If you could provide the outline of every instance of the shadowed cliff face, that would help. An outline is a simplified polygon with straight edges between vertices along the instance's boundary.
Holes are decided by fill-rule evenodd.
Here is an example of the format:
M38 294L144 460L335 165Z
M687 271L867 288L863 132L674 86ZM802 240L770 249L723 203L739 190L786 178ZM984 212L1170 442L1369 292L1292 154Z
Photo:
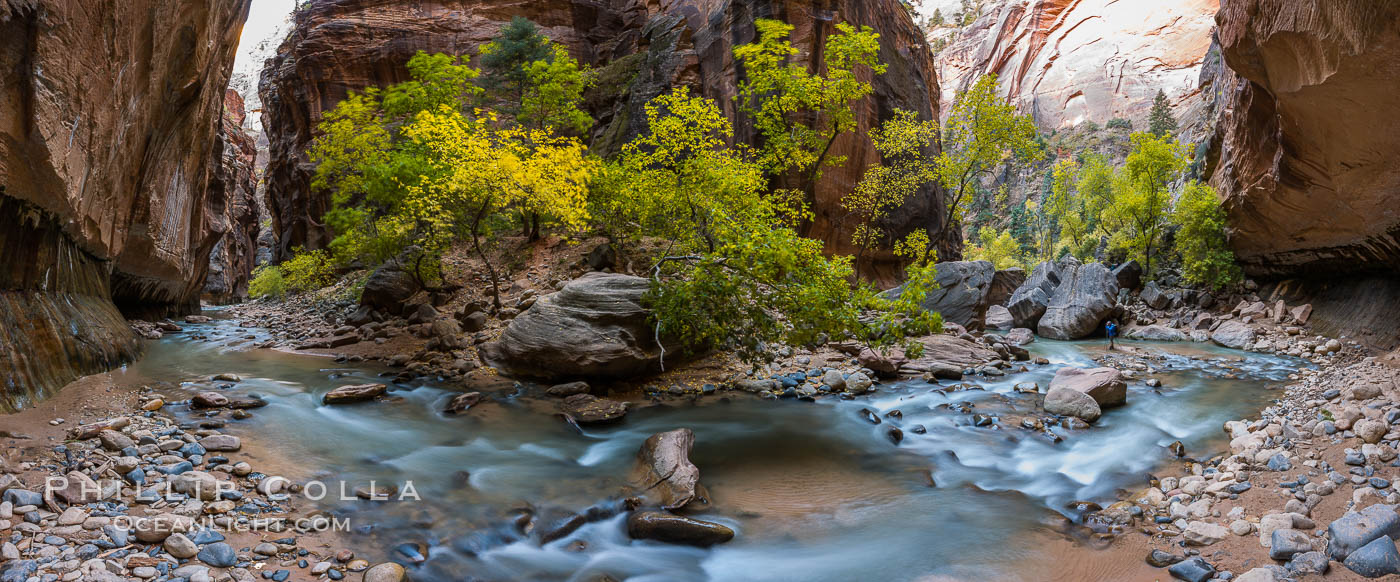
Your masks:
M865 132L901 107L933 119L938 113L938 88L932 55L919 30L897 0L832 0L819 3L770 0L594 0L542 1L466 0L430 2L395 0L345 0L313 3L296 16L294 30L264 71L259 90L266 110L262 120L272 148L266 176L273 227L280 237L279 257L285 258L293 247L319 248L331 238L320 219L331 203L327 195L310 191L306 150L321 114L354 90L401 81L408 76L402 65L417 51L472 54L516 14L532 19L580 60L600 70L601 84L588 98L587 104L597 122L589 139L595 152L610 153L641 130L644 102L676 86L685 86L716 100L733 119L740 74L731 56L733 47L755 39L754 19L775 17L795 26L791 41L803 51L798 58L816 67L824 40L840 22L871 26L882 35L882 60L890 65L888 73L874 80L876 95L858 104L859 134L840 138L831 153L848 157L848 165L827 170L817 190L816 220L812 235L825 241L833 252L848 252L851 231L838 202L877 156ZM938 228L940 191L929 187L887 226L901 235L919 227ZM753 144L755 133L741 121L735 139ZM946 240L940 256L955 258L958 245ZM874 275L891 275L893 262L887 260Z
M1224 0L1217 18L1222 55L1233 74L1222 84L1225 94L1218 127L1219 161L1211 181L1221 191L1234 231L1232 243L1247 272L1258 277L1378 271L1394 274L1400 266L1400 132L1400 10L1400 5L1383 0Z
M164 313L192 308L204 283L210 251L220 236L226 203L208 184L221 156L216 139L224 94L238 36L249 0L95 0L79 2L11 0L0 4L0 156L0 233L0 333L6 334L0 355L0 408L7 408L62 386L78 375L101 371L133 356L138 348L114 303L130 314Z
M215 245L210 255L203 296L214 303L227 303L247 298L249 278L255 263L261 216L257 199L257 180L255 174L255 161L257 150L254 138L244 130L245 108L239 93L229 88L225 94L219 137L216 148L218 163L209 184L211 206L217 201L224 201L223 211L213 213L214 218L222 223L214 226L211 230L227 232Z

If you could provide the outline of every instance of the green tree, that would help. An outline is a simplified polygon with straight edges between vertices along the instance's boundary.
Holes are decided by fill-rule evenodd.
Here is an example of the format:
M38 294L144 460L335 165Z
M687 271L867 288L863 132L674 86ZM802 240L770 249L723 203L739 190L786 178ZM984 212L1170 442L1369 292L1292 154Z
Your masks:
M941 9L936 9L930 19L930 24L935 27L943 27L946 23L945 19L941 12Z
M1186 165L1186 147L1167 138L1147 133L1135 133L1130 138L1131 152L1114 180L1111 212L1121 226L1114 234L1114 245L1126 250L1131 258L1139 260L1144 266L1144 272L1150 276L1152 272L1152 260L1165 227L1172 200L1170 184L1177 179Z
M526 67L536 62L549 60L555 55L550 40L541 33L534 21L515 15L492 41L480 49L480 63L484 72L483 87L497 100L497 107L510 116L518 114L530 83L530 77Z
M1177 122L1172 113L1168 98L1164 91L1160 89L1154 99L1149 116L1149 133L1159 137L1166 137L1177 132Z
M977 203L978 183L1010 164L1024 163L1039 158L1041 151L1034 122L1028 116L1016 114L1014 106L997 96L995 75L986 75L958 96L944 125L942 136L943 151L935 160L937 175L946 192L944 224L948 227L962 222L968 209Z
M988 227L984 227L978 230L978 245L969 245L965 252L967 260L982 260L990 262L999 270L1015 267L1023 267L1025 262L1022 248L1009 231L1001 231Z
M525 66L527 83L522 97L518 119L521 124L536 129L550 129L566 135L583 134L593 123L593 118L579 108L583 93L595 80L586 67L581 67L562 46L554 45L552 58L537 60Z
M1226 215L1213 188L1198 182L1190 182L1182 193L1171 216L1171 222L1178 228L1175 238L1175 248L1182 261L1183 277L1189 282L1217 289L1239 281L1242 277L1242 273L1228 244Z
M807 64L792 61L799 51L787 40L793 26L780 21L761 19L756 22L758 40L734 48L734 58L742 64L745 77L739 87L738 106L751 120L762 138L756 159L764 170L774 176L793 175L795 193L787 193L788 198L800 198L809 208L815 201L815 187L824 166L845 164L844 156L830 156L831 147L840 136L857 128L853 103L873 93L872 85L862 79L862 70L874 75L884 74L886 67L879 59L879 35L868 27L857 28L845 23L837 24L837 32L826 39L820 73L810 72Z

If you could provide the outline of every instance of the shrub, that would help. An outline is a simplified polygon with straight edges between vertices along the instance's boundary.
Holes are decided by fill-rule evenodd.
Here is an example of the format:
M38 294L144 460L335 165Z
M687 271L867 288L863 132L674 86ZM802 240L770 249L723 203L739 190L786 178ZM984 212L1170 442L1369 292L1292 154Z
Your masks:
M1111 119L1107 122L1105 127L1112 129L1123 129L1131 131L1132 129L1132 122L1126 118L1116 117Z
M298 247L292 258L280 265L279 269L281 276L285 281L286 290L296 293L318 289L330 284L334 280L335 270L328 254L323 250L304 251Z
M256 298L272 297L277 298L284 296L287 290L281 269L276 265L267 264L255 269L252 279L249 284L249 293L251 297Z

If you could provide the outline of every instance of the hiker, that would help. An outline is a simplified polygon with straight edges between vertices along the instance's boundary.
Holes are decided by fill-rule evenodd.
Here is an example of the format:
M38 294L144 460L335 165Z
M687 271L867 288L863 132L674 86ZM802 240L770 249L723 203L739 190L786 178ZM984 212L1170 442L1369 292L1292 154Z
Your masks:
M1114 338L1116 337L1118 330L1118 326L1115 320L1109 319L1106 324L1106 334L1109 340L1109 350L1114 350L1115 348Z

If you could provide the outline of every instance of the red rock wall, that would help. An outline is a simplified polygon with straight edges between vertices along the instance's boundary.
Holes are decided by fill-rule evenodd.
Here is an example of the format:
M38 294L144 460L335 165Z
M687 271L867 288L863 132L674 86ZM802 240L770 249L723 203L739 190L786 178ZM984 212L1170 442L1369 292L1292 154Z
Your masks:
M223 211L212 213L218 223L211 230L226 232L215 245L210 255L203 293L205 300L220 304L240 301L248 297L248 283L255 263L261 216L257 199L257 180L255 169L257 150L254 138L244 130L245 109L243 100L237 91L229 89L225 95L217 153L219 162L210 181L209 201L224 201Z
M1400 3L1384 0L1223 0L1217 17L1219 39L1225 63L1232 72L1224 79L1212 182L1222 194L1233 229L1232 244L1248 274L1270 277L1378 272L1394 275L1400 264L1400 109Z
M834 153L849 157L847 166L828 170L818 189L814 234L836 252L849 251L850 232L838 200L877 157L864 131L902 107L932 118L938 114L938 88L931 50L898 0L826 0L822 2L763 0L580 0L552 1L461 0L428 2L397 0L316 1L296 16L294 30L264 71L260 91L265 109L263 120L271 154L266 176L273 227L280 236L280 259L296 246L322 247L330 237L320 219L330 204L326 195L311 192L305 150L319 116L353 90L405 80L404 64L417 50L470 54L517 14L532 19L582 61L625 80L593 95L588 102L598 122L591 138L595 151L610 152L639 130L643 103L673 86L687 86L719 101L732 116L739 73L731 57L733 46L753 40L755 18L778 18L794 24L793 43L804 51L798 58L816 64L822 40L842 21L871 26L882 34L882 59L891 66L888 73L875 81L876 95L858 105L861 134L838 139ZM941 193L931 187L893 219L891 227L899 233L922 227L939 228L936 205ZM753 131L741 124L737 131L739 140L753 142ZM945 244L942 256L955 257L957 244Z
M207 188L216 160L218 122L238 37L250 0L4 0L0 8L0 186L0 326L5 336L0 351L0 409L29 401L83 374L100 371L130 358L139 350L114 303L130 313L146 314L191 308L202 286L210 252L222 232L216 230L225 202L209 198Z

